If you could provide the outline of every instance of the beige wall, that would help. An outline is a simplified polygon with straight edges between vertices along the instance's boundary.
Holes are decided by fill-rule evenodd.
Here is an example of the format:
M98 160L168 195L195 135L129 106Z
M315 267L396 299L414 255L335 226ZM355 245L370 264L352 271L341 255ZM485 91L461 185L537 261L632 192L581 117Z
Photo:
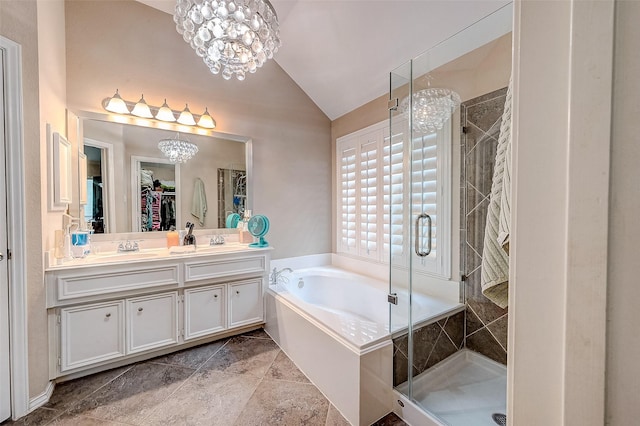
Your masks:
M51 130L68 136L66 116L66 83L64 15L64 0L37 0L38 28L39 84L40 104L40 152L41 188L45 188L48 179L47 168L47 141L46 124L51 124ZM31 302L28 316L30 353L29 371L30 381L30 394L33 398L44 391L48 376L48 361L47 318L45 306L45 289L41 282L33 292L33 305ZM54 238L54 230L62 228L61 212L47 212L46 206L43 211L42 230L42 247L52 247ZM41 201L42 207L47 205L47 191L43 189ZM74 199L77 199L78 191L74 189ZM75 153L71 159L78 161ZM77 143L70 137L72 144Z
M331 181L330 142L330 121L274 61L270 61L255 74L249 75L244 82L225 81L219 76L213 76L177 32L171 16L131 0L120 1L66 1L67 55L67 106L74 111L104 112L101 107L102 99L112 95L117 87L124 99L137 100L142 92L150 105L161 105L165 98L174 109L180 109L186 102L194 113L201 113L206 106L217 122L219 131L253 138L254 213L267 215L272 223L267 239L274 248L274 258L330 252Z
M640 83L638 79L640 72L639 42L640 38L640 3L636 1L617 1L614 62L613 110L611 158L609 241L607 336L607 391L606 420L608 425L617 426L636 424L640 415L638 400L640 393L640 336L634 319L637 315L637 303L640 299L640 288L637 284L638 274L638 240L640 236L640 223L637 219L637 213L640 209L640 198L637 193L640 180L640 145L637 138L640 133Z

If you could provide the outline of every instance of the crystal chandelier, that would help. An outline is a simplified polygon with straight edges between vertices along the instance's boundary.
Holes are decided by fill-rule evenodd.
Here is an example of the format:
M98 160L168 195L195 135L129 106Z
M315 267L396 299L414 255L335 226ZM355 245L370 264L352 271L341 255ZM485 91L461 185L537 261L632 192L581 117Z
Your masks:
M455 92L449 89L443 88L428 88L418 91L412 95L413 103L411 110L413 117L413 130L425 133L433 133L440 130L460 104L461 100L459 95ZM408 114L410 109L410 98L406 97L402 101L400 106L403 113Z
M174 163L184 163L193 157L198 151L198 146L185 139L181 139L179 133L177 133L175 138L171 138L163 139L159 141L158 147L169 160Z
M278 20L275 10L268 0L178 0L175 8L174 19L176 29L203 60L213 74L221 73L224 79L229 80L234 74L238 80L244 80L247 72L253 73L275 54L281 45Z

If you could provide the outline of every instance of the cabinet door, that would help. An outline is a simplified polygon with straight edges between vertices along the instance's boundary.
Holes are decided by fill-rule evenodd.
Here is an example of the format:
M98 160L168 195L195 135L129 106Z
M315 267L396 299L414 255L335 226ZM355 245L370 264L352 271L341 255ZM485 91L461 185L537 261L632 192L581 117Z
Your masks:
M127 344L127 353L129 354L170 345L177 344L177 291L163 294L127 299L127 329L128 333Z
M199 288L185 290L184 295L185 306L184 315L185 326L184 340L188 340L208 335L225 329L225 316L226 312L223 286L209 286Z
M124 325L124 301L114 301L114 302L86 305L78 307L60 309L61 345L60 371L65 371L116 358L124 355L125 342Z
M230 292L229 299L230 320L228 325L231 327L239 326L251 323L263 321L263 306L262 279L255 279L234 283L229 285Z

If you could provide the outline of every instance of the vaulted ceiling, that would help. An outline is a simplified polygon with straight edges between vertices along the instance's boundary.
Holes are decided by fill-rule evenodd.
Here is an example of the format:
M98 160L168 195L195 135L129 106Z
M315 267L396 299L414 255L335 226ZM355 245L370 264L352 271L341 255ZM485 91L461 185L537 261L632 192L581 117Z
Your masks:
M279 16L282 46L275 57L276 61L319 107L332 120L386 93L389 87L389 72L435 45L460 31L509 2L502 0L270 0ZM172 15L176 0L137 0Z

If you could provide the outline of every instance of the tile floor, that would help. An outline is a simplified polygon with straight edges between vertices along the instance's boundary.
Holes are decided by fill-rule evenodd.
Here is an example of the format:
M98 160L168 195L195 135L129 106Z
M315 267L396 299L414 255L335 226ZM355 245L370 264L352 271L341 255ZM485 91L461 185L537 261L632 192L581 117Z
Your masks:
M15 422L7 421L0 425L76 425L80 426L105 425L243 425L331 425L340 426L349 424L337 410L297 368L262 329L142 362L59 384L47 404ZM397 416L390 414L374 425L406 425Z

